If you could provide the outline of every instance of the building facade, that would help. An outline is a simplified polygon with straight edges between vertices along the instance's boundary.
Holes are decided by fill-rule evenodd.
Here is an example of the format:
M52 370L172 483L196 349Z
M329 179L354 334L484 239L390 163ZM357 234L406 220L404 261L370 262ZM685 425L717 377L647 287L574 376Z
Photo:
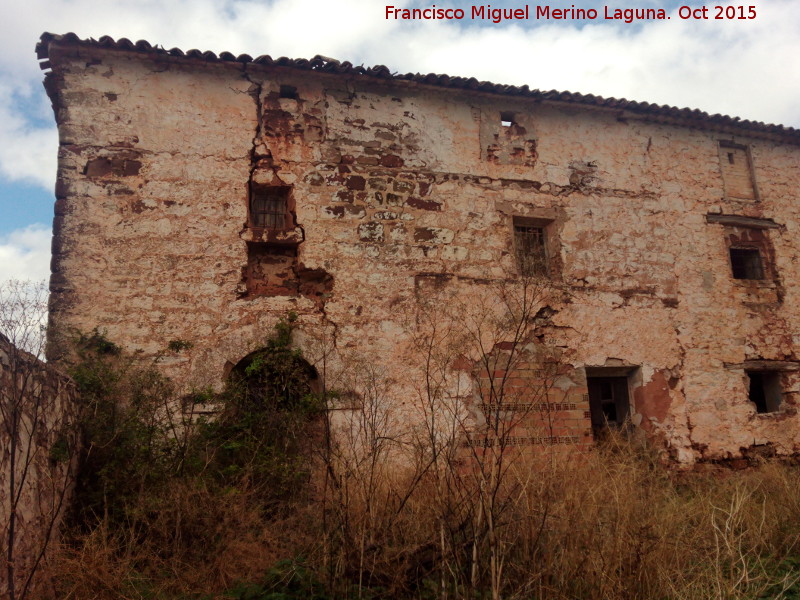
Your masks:
M290 312L298 315L297 343L310 357L323 330L340 364L347 353L380 367L392 385L384 400L412 415L420 384L408 361L416 352L413 330L421 310L436 323L466 324L478 311L498 311L497 291L537 289L526 348L539 344L561 366L538 400L508 405L548 410L548 430L514 436L518 444L587 444L606 426L629 426L646 433L681 462L738 457L754 448L785 455L800 451L798 344L800 340L800 204L800 131L691 110L566 93L544 92L443 75L394 75L385 67L364 68L322 57L299 60L166 50L145 43L44 34L37 49L58 125L60 141L54 227L50 315L54 332L101 328L114 343L160 360L161 369L186 386L221 385L228 373L261 343L275 323ZM487 404L474 367L482 356L464 348L452 362L451 398L460 396L478 412ZM492 372L521 398L543 375L529 357L509 374ZM483 354L508 350L508 341L498 338ZM55 360L60 350L55 334L49 351Z

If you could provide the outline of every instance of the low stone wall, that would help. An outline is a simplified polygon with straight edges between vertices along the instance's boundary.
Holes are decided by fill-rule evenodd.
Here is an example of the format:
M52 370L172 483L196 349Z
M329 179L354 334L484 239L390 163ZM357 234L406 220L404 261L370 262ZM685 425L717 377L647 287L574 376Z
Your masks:
M0 456L0 598L48 598L45 581L47 555L57 536L59 524L72 492L78 445L77 421L78 407L76 387L67 376L28 353L17 348L0 336Z

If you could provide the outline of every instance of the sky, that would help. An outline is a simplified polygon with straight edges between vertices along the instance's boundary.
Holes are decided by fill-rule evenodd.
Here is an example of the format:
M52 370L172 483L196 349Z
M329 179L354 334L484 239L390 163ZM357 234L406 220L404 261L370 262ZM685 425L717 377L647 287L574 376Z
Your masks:
M458 1L421 2L396 0L59 0L8 1L0 12L0 280L11 278L43 279L49 275L49 256L58 140L52 110L44 91L34 48L41 32L77 33L79 37L143 39L165 47L306 58L319 54L368 66L383 64L395 72L444 73L545 90L555 89L686 107L800 128L800 0L744 0L747 19L714 19L718 7L741 6L735 1L706 2L663 0L553 0L548 6L555 8L593 8L599 12L596 20L536 19L494 22L470 19L470 2ZM402 8L464 8L462 20L410 21L386 19L386 5ZM604 18L606 7L611 15L616 8L662 8L670 19L627 22ZM525 3L506 0L491 3L491 8L521 8ZM704 5L708 19L680 17L689 14L701 16ZM531 16L543 4L529 4Z

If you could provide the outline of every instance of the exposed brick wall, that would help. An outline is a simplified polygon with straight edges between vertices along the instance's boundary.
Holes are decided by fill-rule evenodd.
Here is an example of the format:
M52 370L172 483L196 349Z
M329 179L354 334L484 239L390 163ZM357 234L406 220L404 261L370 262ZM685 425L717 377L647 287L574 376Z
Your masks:
M574 380L574 370L556 362L528 357L524 357L519 360L514 360L511 368L488 369L479 367L471 372L477 383L477 398L481 401L474 409L480 412L477 422L490 425L496 431L489 433L477 427L468 442L473 445L496 444L518 446L541 445L571 445L582 448L588 447L592 442L591 422L589 415L589 402L585 383Z

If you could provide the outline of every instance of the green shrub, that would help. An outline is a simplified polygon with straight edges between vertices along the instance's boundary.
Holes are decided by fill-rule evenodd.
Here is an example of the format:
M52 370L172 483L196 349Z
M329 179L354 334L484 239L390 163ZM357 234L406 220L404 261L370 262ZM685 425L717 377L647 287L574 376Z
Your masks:
M290 347L295 315L279 322L263 348L250 356L232 375L225 390L218 395L209 389L195 391L178 402L173 384L150 364L126 355L99 330L76 338L75 357L69 371L79 387L83 404L82 428L84 448L76 498L79 517L86 525L99 515L120 522L131 520L132 511L140 511L148 496L156 499L168 482L181 477L198 478L221 489L238 486L245 480L248 488L259 490L266 509L299 493L308 477L308 432L322 405L310 386L315 374L299 351ZM220 405L220 412L214 419L196 418L179 410L198 403ZM169 348L176 351L188 347L187 343L174 339Z
M325 591L325 586L318 581L313 571L301 562L290 560L285 560L277 563L266 573L262 581L255 583L241 583L225 594L226 596L237 600L328 600L332 597Z

